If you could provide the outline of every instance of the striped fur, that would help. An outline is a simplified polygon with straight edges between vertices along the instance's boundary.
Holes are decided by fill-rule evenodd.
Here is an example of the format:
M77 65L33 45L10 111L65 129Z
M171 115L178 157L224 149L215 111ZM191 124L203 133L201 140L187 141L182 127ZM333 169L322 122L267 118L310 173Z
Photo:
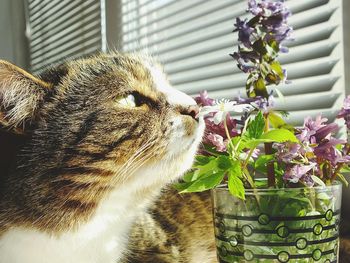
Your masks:
M194 100L172 88L153 61L134 55L126 55L115 53L69 62L48 70L41 75L36 77L6 62L0 62L0 95L2 134L17 133L14 139L18 151L14 151L11 164L2 164L8 172L1 177L0 202L0 263L27 262L95 262L115 262L120 256L126 244L128 230L137 214L143 211L159 193L160 189L176 179L190 167L204 129L204 121L195 119L196 109ZM130 107L119 103L120 99L132 94L137 105Z

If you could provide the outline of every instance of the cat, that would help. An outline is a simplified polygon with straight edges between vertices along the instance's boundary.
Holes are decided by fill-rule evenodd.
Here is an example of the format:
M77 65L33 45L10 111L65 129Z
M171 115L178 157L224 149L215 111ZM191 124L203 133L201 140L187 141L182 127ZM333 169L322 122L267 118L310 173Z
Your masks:
M124 253L124 257L121 263L217 263L214 231L211 200L209 191L199 193L179 194L173 187L168 187L163 190L162 194L148 210L139 215L136 222L133 226L130 235L128 245Z
M120 262L124 256L130 227L134 221L159 195L161 188L176 180L191 166L204 131L204 121L198 114L198 107L191 97L171 87L165 76L153 60L133 54L104 54L69 62L48 69L36 77L6 61L0 61L0 123L2 136L13 142L13 147L7 151L13 158L6 157L6 162L1 162L0 205L0 263L103 263Z

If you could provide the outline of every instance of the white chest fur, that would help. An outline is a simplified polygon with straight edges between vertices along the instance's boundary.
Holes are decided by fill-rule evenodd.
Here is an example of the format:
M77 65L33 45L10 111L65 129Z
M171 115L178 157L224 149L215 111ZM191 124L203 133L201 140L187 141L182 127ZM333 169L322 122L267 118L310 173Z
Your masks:
M119 191L112 194L100 204L94 217L87 223L82 225L77 232L69 231L59 236L51 236L46 233L40 232L36 230L21 228L13 228L6 232L0 239L0 263L103 263L115 263L120 258L126 244L128 231L138 211L142 210L144 204L140 204L137 209L131 194L124 191Z

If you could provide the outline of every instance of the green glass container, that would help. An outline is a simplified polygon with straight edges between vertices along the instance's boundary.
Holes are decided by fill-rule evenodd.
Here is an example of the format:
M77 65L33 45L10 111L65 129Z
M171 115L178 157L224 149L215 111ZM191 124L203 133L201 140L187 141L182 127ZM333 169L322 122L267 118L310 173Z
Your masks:
M278 262L283 263L288 262L292 263L296 262L301 263L319 262L324 263L338 262L339 231L342 185L337 181L333 185L325 187L277 189L263 189L247 190L245 200L239 199L231 195L225 186L220 186L212 190L213 208L216 242L218 259L219 263L248 262Z

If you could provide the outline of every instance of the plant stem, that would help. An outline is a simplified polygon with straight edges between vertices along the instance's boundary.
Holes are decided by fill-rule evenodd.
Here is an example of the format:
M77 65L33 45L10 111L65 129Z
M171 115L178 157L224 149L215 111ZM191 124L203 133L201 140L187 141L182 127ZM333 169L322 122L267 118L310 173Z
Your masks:
M233 144L232 143L231 138L227 125L227 113L224 118L224 127L226 135L229 141L230 147L231 145L232 150L235 150L235 148Z
M268 162L267 165L267 173L268 183L268 187L275 187L276 184L275 179L274 162ZM273 154L273 152L272 143L266 143L264 144L265 154L268 155ZM266 133L269 129L269 124L268 113L266 113L264 114L265 120L265 131Z
M274 162L268 162L267 165L267 173L268 183L268 187L275 187L275 175L274 166ZM270 155L268 154L273 154L273 152L272 143L266 143L264 144L265 150L265 154Z

